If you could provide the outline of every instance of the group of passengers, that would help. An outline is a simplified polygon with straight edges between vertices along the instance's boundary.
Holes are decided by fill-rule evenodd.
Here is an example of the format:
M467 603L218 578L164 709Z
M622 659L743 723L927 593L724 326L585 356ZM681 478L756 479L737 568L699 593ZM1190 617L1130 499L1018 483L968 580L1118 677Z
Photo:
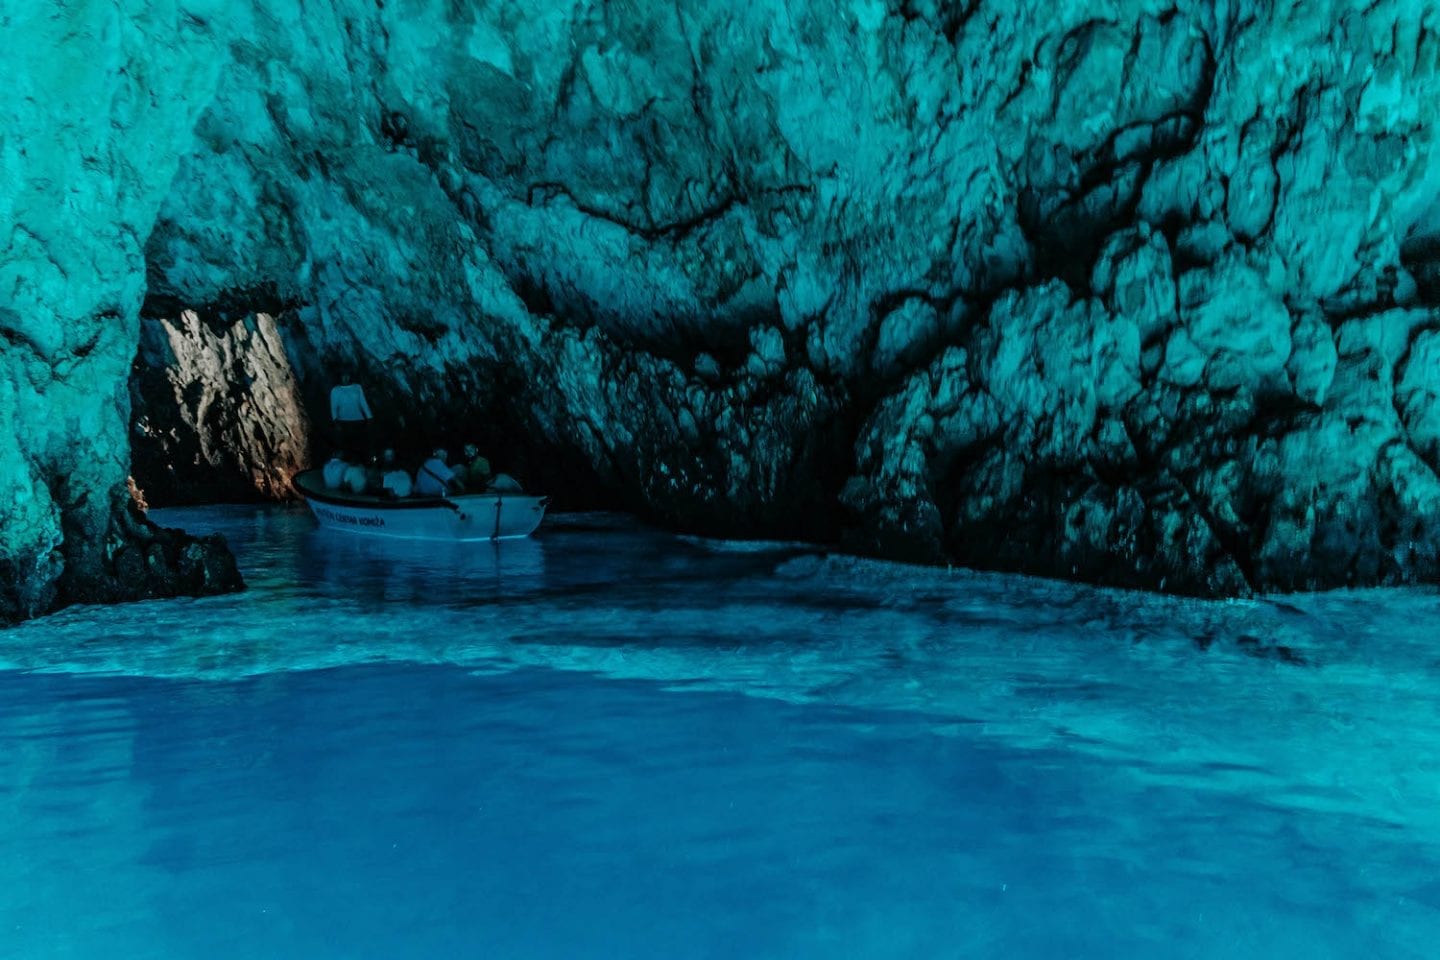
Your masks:
M380 457L371 456L366 463L354 462L343 452L336 452L321 470L326 489L396 499L412 497L437 497L468 492L514 492L520 488L507 474L492 474L490 464L474 444L466 444L460 463L450 464L448 452L443 448L434 449L413 474L399 464L393 449L386 449Z
M466 492L519 492L521 488L513 478L503 473L493 475L488 460L480 454L476 444L464 445L461 463L451 464L445 448L435 448L414 474L398 465L394 449L386 449L380 457L351 460L345 452L337 451L322 468L323 483L327 489L394 499L416 497L437 497ZM330 395L331 418L339 445L351 449L366 449L373 452L374 426L373 414L363 388L345 371Z

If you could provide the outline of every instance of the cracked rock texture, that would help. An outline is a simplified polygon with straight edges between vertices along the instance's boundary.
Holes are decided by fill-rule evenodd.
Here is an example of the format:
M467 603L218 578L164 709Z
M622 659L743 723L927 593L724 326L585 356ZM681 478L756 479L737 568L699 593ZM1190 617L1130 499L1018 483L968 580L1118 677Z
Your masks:
M23 58L22 91L2 108L0 223L9 227L0 294L0 455L21 495L0 501L9 605L33 610L76 549L60 528L125 476L126 371L145 323L209 330L193 342L216 357L141 350L137 431L174 428L160 466L136 458L141 484L179 498L185 485L227 483L278 492L284 480L258 456L304 456L268 402L301 404L321 424L325 388L342 369L359 374L388 427L418 442L476 437L535 486L624 505L697 532L838 539L854 550L1205 594L1433 579L1440 514L1440 161L1436 156L1440 5L1406 0L1281 4L1227 0L791 0L787 3L386 0L179 0L175 2L6 5L1 33ZM187 440L199 396L228 407ZM274 315L273 336L226 326Z
M308 465L310 421L274 317L264 313L202 319L195 311L183 310L175 320L142 320L140 347L131 381L133 469L143 479L146 500L170 504L294 497L292 478Z
M144 244L223 70L224 46L168 5L125 11L106 3L22 3L0 2L0 60L6 64L6 94L0 101L0 622L31 616L70 601L106 601L236 588L240 580L225 545L157 529L135 511L125 485L129 470L127 386L145 285Z

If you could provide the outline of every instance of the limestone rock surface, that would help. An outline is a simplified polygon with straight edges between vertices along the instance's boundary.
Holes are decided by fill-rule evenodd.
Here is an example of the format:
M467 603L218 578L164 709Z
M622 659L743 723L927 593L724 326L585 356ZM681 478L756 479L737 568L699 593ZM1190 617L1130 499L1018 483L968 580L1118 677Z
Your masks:
M6 96L0 100L0 622L29 617L73 600L111 600L236 588L240 579L223 544L160 531L134 512L124 485L130 469L127 389L145 286L144 245L224 69L224 46L203 23L224 4L197 4L184 14L172 4L5 2L0 3L0 60L6 64Z
M852 549L1204 594L1433 579L1440 540L1440 315L1440 159L1436 158L1440 8L1434 0L1276 4L1234 0L764 0L755 3L370 0L4 5L4 35L22 58L22 94L2 108L0 222L9 228L0 295L0 457L19 494L0 501L7 597L44 597L72 548L60 530L82 493L112 489L126 472L127 371L146 318L274 316L274 337L209 340L222 361L143 352L137 380L148 422L195 422L162 409L195 377L227 405L220 455L141 469L140 482L156 489L222 473L275 493L276 411L259 409L240 348L259 350L323 435L323 391L341 370L359 375L395 435L419 442L477 438L533 485L578 492L696 531L838 540ZM57 495L57 463L95 462ZM104 450L88 458L67 445L79 429ZM259 424L264 442L226 440Z
M206 319L188 309L173 320L143 318L139 351L131 380L132 426L132 459L135 475L143 477L146 500L174 505L293 497L292 478L309 465L310 421L274 317L264 313Z

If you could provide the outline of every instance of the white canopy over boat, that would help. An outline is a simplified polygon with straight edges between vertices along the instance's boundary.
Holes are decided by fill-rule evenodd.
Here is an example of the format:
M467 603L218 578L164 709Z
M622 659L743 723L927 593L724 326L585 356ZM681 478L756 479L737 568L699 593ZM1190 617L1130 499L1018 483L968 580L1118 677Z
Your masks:
M325 488L320 469L299 473L294 482L322 527L356 533L414 540L468 541L517 538L529 536L542 521L549 498L518 493L471 493L445 497L413 497L398 499L354 494L347 490L333 490Z

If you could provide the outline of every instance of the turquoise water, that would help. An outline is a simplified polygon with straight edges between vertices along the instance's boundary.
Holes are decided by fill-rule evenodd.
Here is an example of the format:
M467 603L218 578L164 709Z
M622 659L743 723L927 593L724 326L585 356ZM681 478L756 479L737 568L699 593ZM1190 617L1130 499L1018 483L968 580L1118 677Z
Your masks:
M122 957L1433 957L1440 932L1440 598L1432 591L1377 591L1217 605L1015 578L879 564L782 544L738 545L668 537L608 516L560 517L531 542L424 549L315 531L304 512L279 507L167 511L162 520L230 535L253 589L235 597L74 610L0 633L0 957Z

